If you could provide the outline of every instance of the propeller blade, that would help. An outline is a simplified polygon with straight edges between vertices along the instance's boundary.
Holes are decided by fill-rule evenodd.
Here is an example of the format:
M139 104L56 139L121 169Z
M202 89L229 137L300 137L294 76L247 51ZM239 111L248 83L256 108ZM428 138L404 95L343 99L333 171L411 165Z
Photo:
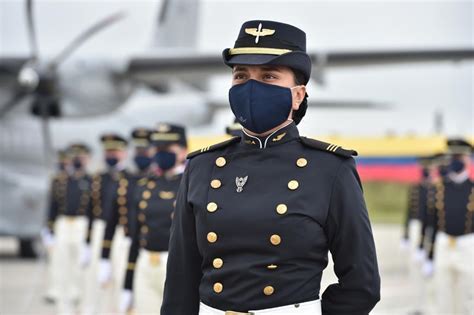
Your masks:
M169 0L163 0L162 3L160 12L158 22L159 26L160 25L164 23L166 19L168 14Z
M39 55L39 53L37 41L36 29L34 21L33 6L33 0L27 0L26 3L26 13L28 29L28 33L30 49L31 55L30 60L37 60Z
M49 122L49 117L47 113L43 112L41 117L42 123L41 129L42 129L43 144L44 156L45 165L48 169L52 169L53 154L52 139Z
M51 61L50 66L51 68L55 68L60 64L67 58L81 45L91 37L97 33L118 21L125 17L125 12L118 12L99 21L90 27L80 34L71 42Z
M0 107L0 119L1 119L13 108L18 104L19 104L22 99L27 96L28 93L26 93L22 90L18 90L10 99L1 106Z

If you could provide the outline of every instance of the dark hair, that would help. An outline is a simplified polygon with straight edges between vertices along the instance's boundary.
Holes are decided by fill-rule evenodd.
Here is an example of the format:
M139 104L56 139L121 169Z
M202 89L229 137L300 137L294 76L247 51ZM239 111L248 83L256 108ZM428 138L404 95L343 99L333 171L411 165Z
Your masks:
M304 98L300 105L299 109L293 112L293 119L296 125L298 125L306 113L308 105L307 102L308 94L306 93ZM297 70L292 69L292 70L294 74L294 80L296 85L306 85L307 81L304 74L301 72Z

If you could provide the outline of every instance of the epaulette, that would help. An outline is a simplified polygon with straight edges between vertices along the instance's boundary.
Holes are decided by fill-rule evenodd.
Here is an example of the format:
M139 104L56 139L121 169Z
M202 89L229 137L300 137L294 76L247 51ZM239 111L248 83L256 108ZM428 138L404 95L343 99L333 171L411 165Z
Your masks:
M223 148L240 141L241 137L234 137L230 139L210 146L202 148L202 149L192 152L187 155L187 159L190 159L194 157L203 153L208 152L214 151L218 149Z
M308 147L310 147L318 150L330 152L344 157L349 157L356 156L358 155L357 151L348 149L345 149L338 145L328 143L305 137L300 137L301 143Z

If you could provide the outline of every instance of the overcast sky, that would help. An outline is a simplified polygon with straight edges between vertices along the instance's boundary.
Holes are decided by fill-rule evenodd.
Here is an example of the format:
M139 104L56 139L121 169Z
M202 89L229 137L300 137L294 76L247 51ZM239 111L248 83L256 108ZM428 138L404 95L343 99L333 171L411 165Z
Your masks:
M196 51L218 53L224 48L232 46L242 21L252 19L266 19L277 20L296 25L307 32L308 50L317 51L380 49L474 47L474 6L472 1L358 1L354 0L338 1L259 1L201 0L199 8L199 22L197 28L187 27L185 19L177 24L188 30L190 35L197 37ZM372 101L390 105L393 109L384 111L311 109L302 126L303 131L313 134L334 134L367 135L390 133L401 134L413 133L426 135L433 131L434 112L438 110L444 114L445 132L449 134L473 134L473 112L474 96L473 63L459 64L441 64L392 66L352 69L338 69L326 73L324 86L310 85L310 97L316 99L354 101ZM107 57L120 58L150 50L156 28L155 22L160 1L137 0L123 1L53 1L42 0L34 2L40 49L43 56L52 56L75 34L79 32L96 20L118 10L127 10L127 18L90 41L75 54L75 58ZM28 51L24 14L23 1L0 0L0 55L25 55ZM226 98L230 77L213 79L212 93L219 97ZM222 124L231 118L230 110L224 110L219 115Z

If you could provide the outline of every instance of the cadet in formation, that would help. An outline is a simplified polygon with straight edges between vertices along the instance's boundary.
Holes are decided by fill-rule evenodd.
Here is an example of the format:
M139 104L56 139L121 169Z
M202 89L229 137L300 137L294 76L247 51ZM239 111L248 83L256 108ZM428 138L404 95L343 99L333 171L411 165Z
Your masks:
M307 107L306 85L310 78L311 60L306 51L306 34L294 26L277 22L256 20L244 23L233 48L225 49L223 53L224 62L232 69L232 87L229 91L230 106L239 123L243 126L242 136L191 153L180 187L172 226L162 315L255 314L299 314L368 314L380 298L380 281L372 232L353 156L357 153L339 146L299 136L297 125L305 114ZM329 250L333 255L335 273L340 281L331 285L320 295L321 276L327 264Z
M156 130L151 133L150 138L156 150L155 161L159 171L139 180L134 201L136 227L130 252L121 311L132 309L132 302L136 314L159 314L163 293L168 253L169 236L177 192L185 166L187 150L187 141L184 127L168 124L159 124Z
M89 220L87 240L84 244L81 256L81 264L86 271L83 293L82 310L83 314L94 314L108 305L103 305L105 298L101 296L98 284L100 255L107 221L108 221L114 204L118 197L118 189L126 182L130 175L125 166L127 155L127 140L118 134L108 133L101 136L100 140L102 145L105 165L106 169L101 173L94 175L92 181L92 190L91 194L92 212ZM123 234L117 236L115 244L118 248L114 252L119 256L122 248L126 246ZM113 257L114 265L120 261L120 257Z
M56 303L59 292L58 274L60 267L57 260L58 256L53 254L55 247L55 238L53 234L54 228L54 220L50 220L47 227L41 230L41 238L44 246L47 250L48 268L48 276L46 293L45 298L46 302L51 303ZM57 204L58 199L60 198L65 190L66 178L71 174L71 161L67 150L59 150L57 153L57 169L51 181L49 192L49 205L50 209L47 216L50 216L53 210L52 207Z
M120 180L115 197L112 201L110 215L107 221L104 237L102 244L101 261L99 265L99 271L98 275L99 285L104 288L112 287L113 294L107 310L115 312L119 310L119 306L124 297L122 297L122 291L131 241L129 236L134 234L135 225L133 225L136 214L133 207L133 197L135 193L136 185L139 179L150 175L155 170L153 162L154 149L151 144L150 139L151 130L144 128L137 128L132 131L131 136L133 146L135 151L134 160L137 169L135 173L128 175ZM119 243L123 236L126 236L121 246L114 246L118 235ZM115 259L115 263L111 262L111 253ZM113 247L115 252L110 251Z
M435 159L432 155L427 157L420 157L418 160L421 172L421 179L419 183L413 185L409 190L409 194L407 211L402 242L402 248L408 250L407 260L407 264L413 297L416 302L414 313L423 312L425 308L428 297L428 289L427 282L422 272L422 267L427 255L425 237L428 227L427 223L429 200L430 191L433 186L433 179L435 174L434 163Z
M446 178L435 185L435 193L434 232L432 238L432 245L428 260L425 265L425 269L434 271L436 296L436 311L443 314L471 314L474 307L474 190L474 184L470 177L470 164L473 148L465 139L451 139L447 143L450 162Z
M58 279L58 295L57 300L58 313L63 314L71 314L75 312L75 308L80 297L81 289L82 270L79 263L80 259L81 250L86 238L88 220L91 210L91 178L86 172L90 151L86 145L78 143L70 146L68 150L71 158L73 169L70 174L65 173L59 177L57 183L60 187L52 197L48 221L48 225L51 229L50 231L55 239L55 247L53 255L58 255L52 259L57 261Z

